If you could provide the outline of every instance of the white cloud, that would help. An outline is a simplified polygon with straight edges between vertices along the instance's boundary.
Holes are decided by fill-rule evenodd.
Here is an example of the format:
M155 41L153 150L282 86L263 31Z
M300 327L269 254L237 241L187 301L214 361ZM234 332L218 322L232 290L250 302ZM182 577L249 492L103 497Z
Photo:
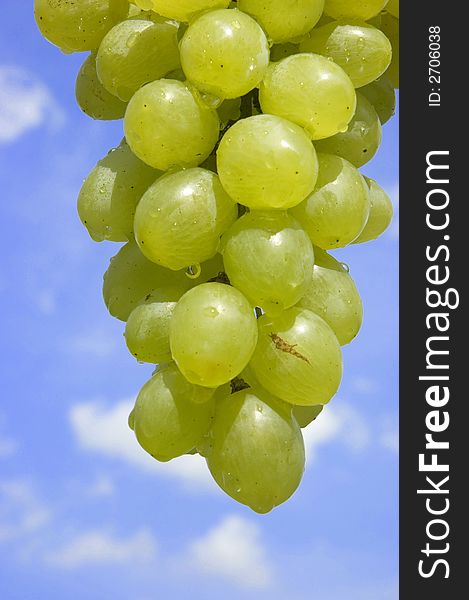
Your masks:
M55 295L52 290L45 289L43 290L38 290L35 295L35 299L37 307L40 312L46 316L51 316L56 310L57 304Z
M142 530L136 533L132 537L125 539L120 539L105 531L97 530L79 534L62 547L46 554L45 562L50 566L66 569L74 569L89 565L102 564L121 564L126 566L130 563L147 563L155 560L157 553L157 544L152 534L147 530Z
M97 358L107 358L115 353L117 348L115 338L102 329L93 329L95 330L85 331L67 341L66 347L67 351L73 353L90 355Z
M19 445L17 441L3 433L2 434L2 430L5 426L5 419L2 413L0 413L0 459L4 459L9 458L18 452Z
M397 421L388 417L385 422L379 439L381 446L395 454L399 454L399 433Z
M97 402L78 404L72 407L69 417L73 431L79 446L85 450L107 457L117 459L148 472L171 477L177 479L187 487L203 489L217 489L211 478L204 460L199 456L184 456L167 463L159 463L147 454L138 444L133 433L128 426L128 416L134 404L134 400L124 400L117 403L112 407L107 407Z
M0 459L10 458L11 456L15 455L18 449L19 445L16 441L11 438L0 435Z
M238 516L229 516L202 537L192 542L189 546L187 556L184 561L185 566L208 575L214 575L222 577L241 587L258 588L266 588L271 586L273 582L273 570L267 558L266 551L261 540L260 529L256 524Z
M35 532L47 525L51 519L51 511L39 500L31 482L24 480L15 480L8 480L0 481L0 543L20 538L26 536Z
M44 83L36 79L33 75L18 67L1 65L0 70L0 144L11 143L15 141L28 131L44 125L53 130L61 126L64 120L64 113Z
M111 478L105 475L101 475L92 483L87 491L88 495L94 497L99 497L112 496L115 492L115 488L114 483Z
M350 406L345 404L340 404L336 406L332 403L331 405L327 405L319 417L303 430L307 458L309 462L315 458L319 447L333 441L338 441L343 444L350 450L354 452L359 452L365 450L369 444L371 436L368 425L358 411Z
M363 394L372 394L376 392L378 388L376 382L372 379L368 377L364 376L359 376L354 379L352 383L354 390Z

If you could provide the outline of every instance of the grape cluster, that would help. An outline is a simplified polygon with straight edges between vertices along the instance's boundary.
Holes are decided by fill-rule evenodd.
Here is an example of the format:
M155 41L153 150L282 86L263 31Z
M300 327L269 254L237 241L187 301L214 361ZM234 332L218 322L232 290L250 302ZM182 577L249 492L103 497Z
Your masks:
M398 1L389 0L154 0L35 0L35 17L43 36L66 52L90 51L76 79L76 98L81 109L93 119L124 119L125 140L98 163L85 181L78 197L78 214L93 240L125 242L104 273L103 297L110 314L125 322L125 339L129 350L138 361L158 365L153 375L140 392L128 421L143 449L161 462L189 453L203 455L217 484L230 496L261 514L286 501L296 490L303 475L305 459L301 428L310 424L337 392L342 376L341 347L355 339L362 322L362 301L348 269L327 251L369 241L382 234L392 219L392 203L380 186L357 171L374 156L381 142L382 125L393 116L398 82Z

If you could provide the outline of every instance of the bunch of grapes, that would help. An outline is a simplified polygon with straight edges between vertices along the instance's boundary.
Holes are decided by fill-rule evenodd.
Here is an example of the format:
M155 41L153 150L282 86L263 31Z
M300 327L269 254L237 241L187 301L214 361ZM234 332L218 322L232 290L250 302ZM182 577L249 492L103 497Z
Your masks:
M125 140L98 163L83 184L78 201L78 213L93 240L124 242L104 276L103 297L111 315L125 322L125 341L137 361L157 365L153 375L140 392L128 422L142 448L159 461L168 461L187 453L203 455L216 482L229 496L263 514L287 500L299 486L304 471L305 455L301 428L310 424L337 392L342 374L341 346L353 341L362 323L362 301L347 268L327 251L369 241L382 234L392 219L392 203L380 186L357 171L374 156L381 142L382 125L393 116L398 82L398 2L392 0L142 0L35 0L35 16L43 36L66 52L90 51L77 77L76 95L79 106L90 118L106 120L124 119Z

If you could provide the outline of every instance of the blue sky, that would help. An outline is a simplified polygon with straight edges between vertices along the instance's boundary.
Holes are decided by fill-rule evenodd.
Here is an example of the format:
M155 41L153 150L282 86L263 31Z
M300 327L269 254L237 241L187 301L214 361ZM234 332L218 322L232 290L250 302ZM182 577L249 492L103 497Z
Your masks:
M335 253L348 264L365 301L365 322L359 338L344 350L345 376L339 393L316 423L306 431L308 465L301 488L290 501L267 516L259 516L224 496L208 478L203 462L193 456L159 466L140 451L125 423L134 396L152 372L150 367L137 364L125 348L122 323L109 317L101 298L101 277L118 245L92 243L76 215L76 197L85 174L122 138L122 124L93 122L82 114L74 103L74 80L84 55L65 56L39 37L32 16L32 1L5 0L0 27L0 208L2 221L0 283L2 334L0 426L0 597L4 600L107 600L203 599L336 600L397 600L398 436L397 364L398 220L379 241ZM397 205L397 118L384 127L384 141L378 156L362 170L385 186Z

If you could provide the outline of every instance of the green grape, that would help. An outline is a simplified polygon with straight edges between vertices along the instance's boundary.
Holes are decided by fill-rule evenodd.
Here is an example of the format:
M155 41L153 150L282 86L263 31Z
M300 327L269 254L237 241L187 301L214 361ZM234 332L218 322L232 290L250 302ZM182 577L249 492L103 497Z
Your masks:
M342 358L340 345L333 331L322 318L307 309L294 307L273 318L265 314L258 319L259 339L250 366L261 385L272 394L287 402L296 405L309 406L328 403L337 391L340 384L342 373Z
M134 0L137 5L143 5L147 6L159 14L166 17L179 21L186 22L192 20L194 16L204 11L228 7L230 0Z
M131 240L133 236L133 224L136 207L142 195L148 188L161 174L138 159L131 151L127 144L124 142L100 161L87 177L81 189L78 199L78 211L80 218L93 240L98 241L109 240L118 242Z
M36 22L42 34L46 39L66 52L77 52L91 50L96 50L107 31L120 21L126 18L129 9L127 0L34 0L34 11Z
M320 140L316 145L318 152L334 154L347 160L358 168L370 161L375 155L381 143L382 135L382 130L379 116L371 103L361 93L357 92L357 105L355 114L346 131L324 140Z
M298 424L302 428L304 428L311 424L320 414L323 410L324 407L321 405L316 406L293 406L293 409L292 413Z
M379 14L386 4L388 0L325 0L325 6L324 10L325 14L335 19L358 19L366 21Z
M230 122L239 120L241 113L241 99L239 98L224 100L221 104L217 109L222 129Z
M307 234L293 218L284 212L251 212L240 218L223 236L221 249L226 272L232 284L242 292L253 305L261 307L268 314L275 314L296 304L304 294L311 280L314 261L313 248Z
M217 168L223 187L235 201L252 209L286 209L299 203L313 190L318 174L318 164L315 150L309 138L302 128L282 118L266 114L240 120L227 131L222 139L217 152Z
M226 383L238 375L246 366L254 351L258 337L256 320L253 309L246 298L235 288L219 283L206 283L193 288L182 297L175 308L170 327L170 344L173 357L182 373L190 382L208 387L216 387Z
M172 302L153 302L151 303L141 304L134 309L128 318L125 330L125 337L128 349L135 357L140 362L146 362L156 364L166 363L172 360L169 342L169 326L176 303Z
M396 102L396 96L394 87L389 79L386 75L384 75L370 84L360 89L360 93L372 104L376 111L382 125L383 125L395 114Z
M319 315L331 328L342 346L348 344L357 336L363 321L363 304L357 288L346 267L331 256L318 248L315 248L315 263L312 280L305 294L299 302L298 307L307 309Z
M142 197L136 211L134 225L135 237L143 254L152 261L173 270L177 270L203 262L216 254L221 234L236 220L238 213L237 205L224 190L217 175L210 171L198 167L169 174L156 181Z
M131 430L134 430L135 424L135 411L133 408L129 415L128 420L128 425Z
M275 43L284 42L303 35L312 29L318 22L323 12L324 6L324 0L271 0L267 2L264 0L238 0L238 5L239 9L249 14L257 20L263 28L270 40Z
M216 111L204 106L185 84L176 80L161 79L148 84L135 93L128 105L124 122L126 139L133 152L143 161L157 169L164 170L177 166L192 167L199 165L208 157L217 142L219 133L219 120Z
M137 398L134 410L134 430L138 441L144 450L160 461L168 461L191 451L209 429L213 420L215 406L212 398L213 391L190 383L184 378L175 365L171 365L157 372L142 388Z
M293 43L288 42L288 43L277 44L273 45L270 51L270 60L273 62L277 62L287 57L299 53L299 44Z
M377 182L372 179L365 177L365 180L369 188L371 204L371 208L369 217L364 229L358 238L353 243L364 243L376 239L384 233L392 221L393 217L393 205L391 200L385 191L379 186Z
M385 7L386 11L396 18L399 19L400 0L389 0Z
M84 62L79 71L76 79L75 92L77 102L80 108L85 114L94 119L103 120L115 120L123 118L126 110L127 104L123 102L108 92L99 80L96 71L96 54L91 54Z
M391 44L385 35L378 29L366 23L354 22L333 22L321 27L313 29L306 40L300 44L300 52L311 52L323 55L334 60L347 73L356 89L367 85L382 75L390 65L392 54Z
M191 286L191 280L182 272L171 271L153 263L143 256L135 242L130 242L121 248L117 255L111 259L109 267L104 276L103 293L105 303L111 315L123 321L127 320L130 314L143 298L152 293L154 289L159 289L158 301L177 301Z
M203 14L190 24L180 44L181 63L187 78L201 90L221 98L236 98L246 94L258 85L265 73L269 63L269 49L267 39L261 27L248 15L236 9L222 9Z
M128 102L137 90L145 84L161 78L169 72L178 68L180 64L177 37L178 28L176 23L161 19L156 21L134 19L124 21L112 28L105 36L99 48L96 61L99 79L107 90L122 100Z
M323 249L329 249L345 247L358 237L364 228L370 212L370 200L367 188L360 173L347 161L335 155L323 154L318 154L319 166L319 177L314 191L306 200L291 210L291 214L295 217L308 234L313 244Z
M399 89L399 75L400 61L399 20L390 14L383 13L381 21L381 28L383 32L389 39L392 47L393 54L391 63L386 73L394 88Z
M283 117L305 128L315 141L328 137L346 129L355 112L356 104L355 90L351 81L342 68L323 56L305 53L290 56L271 66L260 86L259 98L263 112Z
M300 484L304 470L305 460L304 444L299 426L292 417L291 408L260 389L251 390L247 389L217 401L216 414L210 434L211 445L207 453L207 463L211 473L218 485L231 497L259 513L267 513L290 498Z

